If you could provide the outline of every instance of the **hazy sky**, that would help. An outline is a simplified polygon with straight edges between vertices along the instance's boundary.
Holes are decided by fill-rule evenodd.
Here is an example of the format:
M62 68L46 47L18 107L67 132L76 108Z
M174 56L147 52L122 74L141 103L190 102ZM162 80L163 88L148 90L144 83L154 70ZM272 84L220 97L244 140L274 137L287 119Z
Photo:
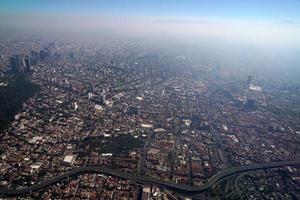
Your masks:
M7 30L13 30L17 31L21 30L44 31L70 31L74 32L79 31L112 31L126 33L137 34L177 35L185 37L195 36L196 37L216 37L230 39L236 39L249 42L258 42L300 44L300 0L1 0L0 5L0 27L2 31Z
M115 15L165 17L187 19L201 19L210 20L233 21L260 21L264 22L285 21L289 21L300 22L300 0L41 0L1 0L1 12L13 13L32 12L42 14L57 14L61 13L66 14L92 14Z

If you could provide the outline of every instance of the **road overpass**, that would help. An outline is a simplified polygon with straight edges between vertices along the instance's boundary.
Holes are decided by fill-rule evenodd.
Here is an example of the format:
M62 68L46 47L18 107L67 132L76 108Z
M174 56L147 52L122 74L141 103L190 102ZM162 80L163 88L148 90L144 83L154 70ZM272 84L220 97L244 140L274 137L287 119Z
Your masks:
M267 169L282 167L287 166L300 166L300 159L294 161L276 162L244 166L226 169L215 175L210 178L206 183L199 187L177 184L150 177L126 173L111 169L103 167L92 166L86 167L77 168L58 176L35 185L25 188L14 190L4 187L0 187L0 196L5 197L13 197L26 195L46 188L63 180L68 178L75 177L82 174L93 173L104 174L120 178L134 181L138 183L147 184L153 184L158 186L162 186L170 190L186 194L196 194L208 190L219 181L229 176L240 173L253 171Z

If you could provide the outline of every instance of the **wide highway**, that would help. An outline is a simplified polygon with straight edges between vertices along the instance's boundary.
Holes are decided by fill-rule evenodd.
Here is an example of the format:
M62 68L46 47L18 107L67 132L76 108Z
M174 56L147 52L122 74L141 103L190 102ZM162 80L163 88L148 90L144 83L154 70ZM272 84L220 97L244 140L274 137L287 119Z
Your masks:
M178 184L168 182L164 181L154 178L150 177L131 174L126 173L111 169L103 167L92 166L88 167L83 167L74 169L61 175L35 185L25 188L14 190L4 187L0 187L0 196L5 197L13 197L25 195L44 189L51 185L55 184L65 179L78 176L79 174L94 173L103 174L120 178L134 181L138 183L147 184L153 184L158 186L162 186L168 189L182 193L189 194L194 194L202 192L208 190L219 181L226 177L236 174L246 172L258 170L268 169L281 167L288 166L300 166L300 159L293 161L277 162L261 164L257 164L239 167L231 168L224 170L217 174L211 177L206 183L199 187L196 187Z

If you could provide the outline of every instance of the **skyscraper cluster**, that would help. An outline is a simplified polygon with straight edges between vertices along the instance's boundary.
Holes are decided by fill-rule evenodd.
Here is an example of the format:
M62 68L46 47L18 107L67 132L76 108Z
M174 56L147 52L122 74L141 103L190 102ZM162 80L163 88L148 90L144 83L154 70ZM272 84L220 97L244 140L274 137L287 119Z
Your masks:
M43 49L39 51L31 51L31 54L29 55L24 56L22 55L15 55L10 57L10 63L11 71L14 73L27 73L31 72L32 68L32 66L37 64L37 63L41 61L45 61L46 59L51 57L54 53L55 45L54 43L50 43Z
M10 58L10 63L11 69L13 73L21 73L30 72L31 70L31 61L29 57L25 57L25 58L19 55L15 55L11 57Z

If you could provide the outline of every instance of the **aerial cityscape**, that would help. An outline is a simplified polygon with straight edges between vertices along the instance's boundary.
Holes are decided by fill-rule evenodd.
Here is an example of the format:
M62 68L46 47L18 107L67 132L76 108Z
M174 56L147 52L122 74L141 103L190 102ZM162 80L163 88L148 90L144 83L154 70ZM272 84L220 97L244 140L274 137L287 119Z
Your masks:
M232 0L229 4L221 3L217 5L204 1L173 2L168 0L161 4L157 1L123 1L75 1L52 1L1 1L0 16L0 88L0 199L120 199L124 200L211 199L300 199L300 14L294 11L300 8L300 2L291 0L284 3L275 0L265 4L255 0L247 6ZM266 9L270 5L274 5L268 13L272 23L261 29L262 24L239 27L241 22L232 23L232 19L266 18L264 14L256 12L251 16L246 14L246 9ZM218 15L223 23L210 19L210 14L203 11L210 8L214 14L214 6L218 6ZM281 6L289 10L280 12L282 20L276 24L276 11L281 11ZM193 18L182 19L181 14L189 12ZM131 15L130 10L140 7L140 11ZM196 7L207 17L198 16ZM237 10L226 7L235 4ZM238 10L245 10L243 16ZM252 30L250 37L247 30Z

